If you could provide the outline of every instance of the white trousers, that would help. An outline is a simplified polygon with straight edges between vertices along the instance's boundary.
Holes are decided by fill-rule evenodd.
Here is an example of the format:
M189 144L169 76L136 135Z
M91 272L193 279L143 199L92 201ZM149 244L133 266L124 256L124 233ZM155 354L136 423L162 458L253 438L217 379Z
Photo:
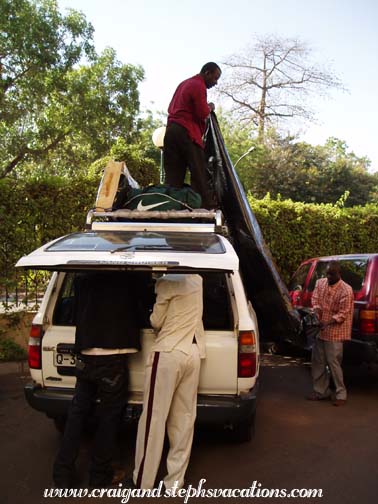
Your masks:
M160 463L163 449L166 427L170 446L167 458L167 474L164 479L165 488L171 488L177 480L179 489L184 483L184 477L189 461L193 437L197 403L197 395L200 367L200 358L197 345L193 344L189 355L177 350L169 352L152 352L147 359L145 374L143 411L139 421L136 446L135 465L133 476L134 483L138 488L149 489L154 488L155 480Z

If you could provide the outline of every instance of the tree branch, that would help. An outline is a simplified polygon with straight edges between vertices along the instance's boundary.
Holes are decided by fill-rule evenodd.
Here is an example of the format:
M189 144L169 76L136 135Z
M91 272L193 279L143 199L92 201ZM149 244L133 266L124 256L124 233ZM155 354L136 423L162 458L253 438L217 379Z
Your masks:
M24 160L26 156L30 155L31 156L36 156L44 154L55 148L69 133L61 133L49 144L46 147L38 149L30 149L29 147L25 146L21 148L19 153L5 166L3 170L0 174L0 179L6 177L20 162Z

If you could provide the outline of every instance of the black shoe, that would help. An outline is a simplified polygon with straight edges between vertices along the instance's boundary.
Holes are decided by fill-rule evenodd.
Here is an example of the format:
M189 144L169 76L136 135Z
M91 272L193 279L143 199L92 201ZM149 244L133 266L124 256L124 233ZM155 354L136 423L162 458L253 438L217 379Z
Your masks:
M78 488L78 480L74 478L70 479L62 478L63 479L58 478L54 478L54 487L60 489L71 489Z
M114 472L113 477L111 483L112 485L116 485L119 483L124 481L126 477L126 472L125 470L121 468L118 468L114 470Z
M69 489L78 488L80 484L80 479L76 472L67 474L64 470L64 474L54 474L53 477L54 484L55 488L59 488L61 489L65 488Z
M320 401L329 400L332 398L329 396L322 396L314 392L313 392L305 398L310 401Z
M125 478L122 482L122 486L125 488L134 489L138 488L137 487L134 482L132 478L130 476L129 478Z

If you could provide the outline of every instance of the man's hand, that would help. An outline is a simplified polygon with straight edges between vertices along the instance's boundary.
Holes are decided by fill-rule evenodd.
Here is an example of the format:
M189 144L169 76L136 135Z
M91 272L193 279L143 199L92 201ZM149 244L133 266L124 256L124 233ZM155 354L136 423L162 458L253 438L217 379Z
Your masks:
M320 325L320 329L323 330L327 327L331 325L337 324L335 323L337 322L333 319L327 322L321 322Z

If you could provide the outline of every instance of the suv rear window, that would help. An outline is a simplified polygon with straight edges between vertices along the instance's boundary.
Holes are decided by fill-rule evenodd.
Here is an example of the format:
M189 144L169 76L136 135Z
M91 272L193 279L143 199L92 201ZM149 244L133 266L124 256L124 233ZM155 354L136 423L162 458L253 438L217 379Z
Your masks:
M352 287L353 291L357 292L361 290L365 277L368 260L367 258L358 258L354 259L341 259L339 260L341 267L341 278ZM319 261L309 283L308 291L312 292L318 279L326 277L326 271L329 261Z
M205 329L222 330L232 330L233 326L233 321L227 281L227 274L223 273L205 273L200 275L203 277L203 321ZM62 284L55 307L53 317L53 324L60 326L73 326L74 284L75 273L67 273ZM143 327L150 327L149 317L155 300L154 287L155 283L152 279L151 273L138 273L138 300L139 314ZM125 282L128 273L122 272L125 276Z
M64 237L50 245L45 251L50 252L89 251L95 252L98 251L107 251L111 252L124 251L129 251L160 250L178 252L196 252L212 254L220 254L225 253L224 247L219 237L213 233L187 233L167 232L133 231L91 231L89 232L75 233Z

